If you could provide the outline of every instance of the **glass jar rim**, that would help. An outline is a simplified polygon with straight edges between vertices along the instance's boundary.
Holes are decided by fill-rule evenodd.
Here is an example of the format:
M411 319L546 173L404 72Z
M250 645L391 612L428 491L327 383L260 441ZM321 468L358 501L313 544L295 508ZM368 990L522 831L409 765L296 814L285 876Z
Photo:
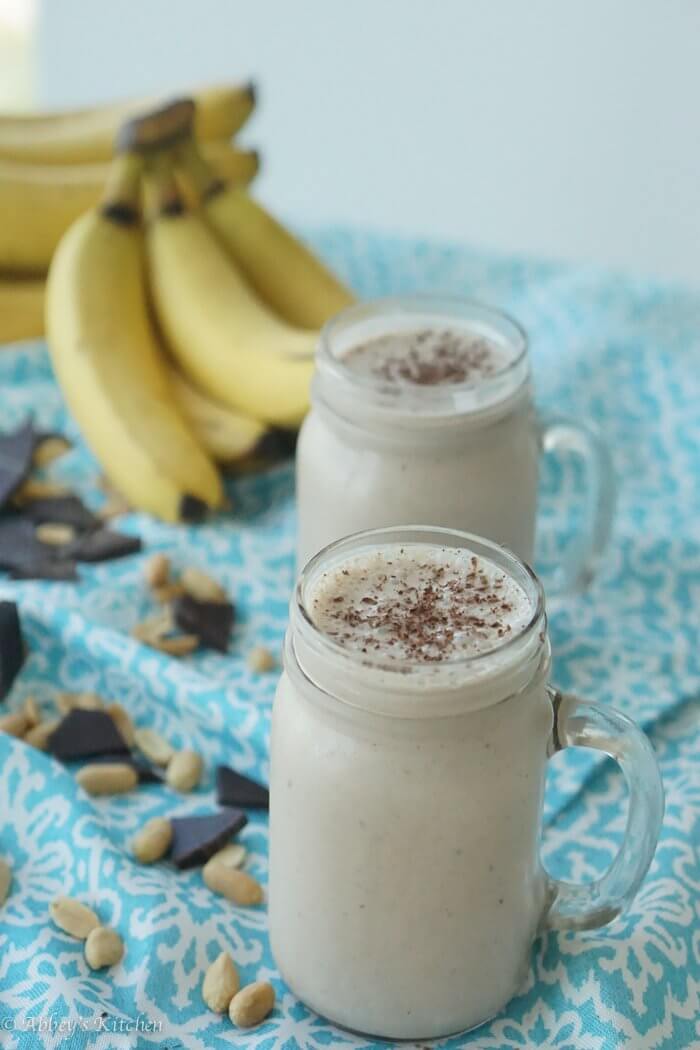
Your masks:
M416 526L393 526L362 531L332 542L315 554L306 564L299 575L291 603L290 627L301 634L306 644L348 665L382 671L401 681L413 672L423 676L449 671L482 668L496 656L512 653L519 645L524 647L546 622L544 588L532 568L506 547L473 533L440 527ZM505 571L523 587L532 604L532 613L525 624L505 640L500 640L493 647L468 654L458 654L445 660L430 662L402 659L400 664L347 648L330 637L315 625L307 607L305 593L310 580L316 577L323 566L343 552L351 554L363 549L376 549L388 543L407 546L421 544L466 549L478 556L482 554L500 568Z
M387 410L396 409L396 391L410 396L426 411L450 408L455 412L478 392L480 401L488 403L489 394L520 374L504 401L528 379L528 336L522 325L506 311L469 297L423 294L425 293L383 297L354 303L330 319L321 329L316 356L317 375L338 383ZM505 364L487 377L446 384L426 385L404 382L391 388L391 395L387 395L387 384L378 382L376 377L348 367L333 349L342 333L362 324L385 318L389 321L392 317L403 320L422 317L426 319L432 316L445 319L445 323L483 325L489 327L508 343L510 354ZM480 411L478 404L470 411Z

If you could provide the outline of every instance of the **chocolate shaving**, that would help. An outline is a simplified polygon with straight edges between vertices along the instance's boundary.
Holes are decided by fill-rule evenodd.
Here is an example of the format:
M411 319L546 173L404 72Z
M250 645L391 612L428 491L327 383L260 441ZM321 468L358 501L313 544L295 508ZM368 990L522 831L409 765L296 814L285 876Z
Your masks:
M513 610L512 603L503 599L504 576L501 572L492 578L475 563L471 563L471 571L456 568L448 572L447 567L439 562L422 561L409 567L418 574L414 585L407 581L396 584L396 573L390 579L385 573L357 568L353 591L345 592L343 602L338 602L337 592L312 601L312 610L317 611L322 605L321 620L322 631L343 644L364 653L383 650L388 658L430 663L448 659L467 645L477 644L477 650L512 633L513 627L505 616ZM338 585L342 592L345 587L339 579L350 574L344 567L337 573Z
M427 329L377 337L351 350L342 360L352 367L390 383L398 382L421 386L461 384L488 378L502 369L505 363L502 353L495 343L474 333L453 329L431 330Z

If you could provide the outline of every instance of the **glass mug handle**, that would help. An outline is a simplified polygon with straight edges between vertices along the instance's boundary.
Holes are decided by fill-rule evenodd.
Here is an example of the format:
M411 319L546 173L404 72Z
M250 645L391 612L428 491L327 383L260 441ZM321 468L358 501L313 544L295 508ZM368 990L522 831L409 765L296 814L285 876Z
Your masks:
M628 814L623 842L612 864L601 878L586 884L574 884L548 878L548 907L541 924L542 929L586 930L606 925L624 912L635 896L652 860L660 832L664 808L663 786L656 758L648 738L636 724L616 710L549 689L554 719L549 751L550 756L567 747L585 747L603 751L617 762L623 772L628 790Z
M544 453L570 452L581 456L586 466L588 493L588 507L585 527L563 562L556 570L552 587L547 593L560 594L578 591L587 587L595 575L598 563L607 546L612 528L615 505L615 477L609 450L595 428L564 417L546 416L540 420L541 445Z

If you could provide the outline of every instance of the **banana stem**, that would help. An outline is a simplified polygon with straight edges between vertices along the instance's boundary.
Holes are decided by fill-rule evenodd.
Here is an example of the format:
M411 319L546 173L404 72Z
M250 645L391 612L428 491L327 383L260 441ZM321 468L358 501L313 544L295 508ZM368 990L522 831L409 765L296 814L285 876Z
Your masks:
M152 153L172 146L177 142L192 135L195 111L195 103L190 97L176 100L140 116L127 121L122 124L117 135L115 146L117 152Z
M171 157L167 154L157 154L147 160L146 169L146 211L149 216L165 215L171 217L183 214L186 210L185 200L177 184L173 171Z
M201 201L208 201L223 191L226 187L227 183L216 174L204 157L195 139L191 137L178 144L175 150L176 163L182 166L187 177L191 180L197 195Z
M104 217L117 224L127 226L138 225L141 216L140 199L140 189L143 167L142 159L135 154L126 153L116 156L110 165L101 205L101 212Z

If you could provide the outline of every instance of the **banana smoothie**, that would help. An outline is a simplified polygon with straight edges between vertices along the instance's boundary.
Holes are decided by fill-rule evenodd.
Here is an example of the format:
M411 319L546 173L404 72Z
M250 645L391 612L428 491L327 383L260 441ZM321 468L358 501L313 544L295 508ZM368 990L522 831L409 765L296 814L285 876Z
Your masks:
M375 530L348 537L322 550L303 570L291 605L282 676L274 703L271 739L269 912L271 945L279 971L293 992L313 1009L348 1029L391 1040L439 1038L477 1026L501 1010L526 978L534 938L544 929L587 930L606 925L626 909L641 884L653 856L663 813L663 791L654 753L643 733L614 708L560 693L548 684L550 656L542 586L527 565L501 546L471 534L416 526ZM617 759L628 786L628 816L620 851L602 877L585 884L561 883L549 877L540 860L543 789L548 757L567 746L594 748Z
M314 1009L344 1026L388 1038L430 1037L466 1029L492 1015L517 989L527 966L530 946L545 906L545 882L537 850L546 751L553 718L543 679L549 664L537 594L525 572L519 581L477 551L415 543L391 544L357 551L311 575L300 600L305 611L292 625L285 667L275 703L271 746L270 923L274 959L293 991Z
M527 562L532 561L536 527L539 460L543 452L572 454L583 461L587 491L581 534L573 538L549 584L562 592L589 584L609 538L614 500L614 482L608 451L591 426L559 416L540 421L533 406L526 334L509 316L473 302L417 296L357 304L342 312L322 330L317 351L310 410L300 433L297 458L298 566L329 543L360 530L398 525L430 525L474 532L507 546Z
M507 318L475 306L462 313L452 304L442 309L417 301L410 313L388 305L354 307L337 318L322 334L312 392L312 408L300 435L297 465L297 491L299 514L299 565L332 540L362 529L401 524L428 524L469 530L498 540L529 560L533 551L540 442L531 405L524 333Z

